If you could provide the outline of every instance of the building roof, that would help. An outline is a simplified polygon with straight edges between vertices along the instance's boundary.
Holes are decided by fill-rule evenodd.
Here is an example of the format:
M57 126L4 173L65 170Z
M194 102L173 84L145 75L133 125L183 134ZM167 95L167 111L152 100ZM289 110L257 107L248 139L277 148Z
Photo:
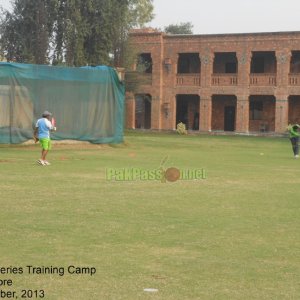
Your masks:
M293 31L271 32L260 32L238 33L229 33L207 34L168 34L153 28L142 28L140 29L134 29L130 31L130 35L163 35L169 38L188 37L224 37L228 36L230 37L239 36L239 37L243 36L247 37L248 36L263 36L261 35L269 36L296 35L300 35L300 31Z

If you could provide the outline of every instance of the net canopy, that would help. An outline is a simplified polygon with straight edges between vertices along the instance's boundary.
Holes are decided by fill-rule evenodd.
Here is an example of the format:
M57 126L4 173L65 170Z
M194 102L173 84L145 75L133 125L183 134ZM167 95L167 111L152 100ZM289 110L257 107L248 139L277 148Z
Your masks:
M11 63L0 63L0 143L7 143L11 144L20 143L32 138L36 120L41 118L43 111L51 111L56 120L57 131L52 133L51 138L56 140L71 139L96 143L119 143L123 141L123 125L125 90L123 83L121 82L115 69L105 66L82 68L73 68Z

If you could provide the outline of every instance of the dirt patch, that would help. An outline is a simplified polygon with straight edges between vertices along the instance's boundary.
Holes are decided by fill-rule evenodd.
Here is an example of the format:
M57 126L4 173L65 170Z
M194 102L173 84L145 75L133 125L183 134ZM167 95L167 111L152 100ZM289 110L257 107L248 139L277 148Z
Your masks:
M70 158L64 156L62 156L58 158L60 159L58 160L66 161L64 160L69 160Z
M151 275L151 277L157 280L166 280L167 278L167 277L159 275Z
M75 160L86 160L84 158L80 158L76 157L77 158L71 157L61 156L57 159L62 161Z
M58 149L65 150L63 149L70 150L76 150L91 149L95 150L96 149L109 149L111 146L108 144L93 144L88 142L72 140L66 140L58 141L52 140L51 142L53 147L53 151L54 149ZM31 150L35 150L40 149L40 147L39 142L35 144L33 140L29 140L21 144L15 145L8 145L9 148L15 148L22 147L22 149Z
M105 150L115 148L125 148L128 146L126 143L116 144L93 144L88 142L72 140L66 140L58 141L52 140L51 142L53 146L53 151L54 149L69 150L83 150L87 149L96 150ZM39 150L40 148L39 142L35 144L33 140L29 140L21 144L7 145L1 145L1 147L10 148L22 148L22 149L31 151L32 150Z
M134 152L132 152L128 154L129 157L134 158L136 157L136 153Z
M14 163L17 161L15 160L10 160L4 159L0 159L0 163Z

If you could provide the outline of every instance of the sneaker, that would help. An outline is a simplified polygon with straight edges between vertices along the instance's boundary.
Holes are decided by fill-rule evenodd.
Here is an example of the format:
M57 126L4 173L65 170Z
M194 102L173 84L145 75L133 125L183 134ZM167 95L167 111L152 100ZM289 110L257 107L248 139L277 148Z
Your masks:
M40 159L36 162L39 164L43 166L45 166L46 165L44 161Z
M48 166L51 165L48 161L45 160L44 163L44 165Z
M299 157L299 155L295 155L295 159L298 159Z

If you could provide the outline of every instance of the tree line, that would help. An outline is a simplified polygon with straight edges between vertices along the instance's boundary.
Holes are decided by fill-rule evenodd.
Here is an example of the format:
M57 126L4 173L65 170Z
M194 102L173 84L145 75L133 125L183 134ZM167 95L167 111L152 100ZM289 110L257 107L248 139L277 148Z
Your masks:
M3 10L0 22L0 47L2 56L12 62L74 66L93 65L105 65L120 66L124 65L124 60L127 36L131 28L140 27L149 22L153 19L153 0L26 0L13 0L11 11Z

